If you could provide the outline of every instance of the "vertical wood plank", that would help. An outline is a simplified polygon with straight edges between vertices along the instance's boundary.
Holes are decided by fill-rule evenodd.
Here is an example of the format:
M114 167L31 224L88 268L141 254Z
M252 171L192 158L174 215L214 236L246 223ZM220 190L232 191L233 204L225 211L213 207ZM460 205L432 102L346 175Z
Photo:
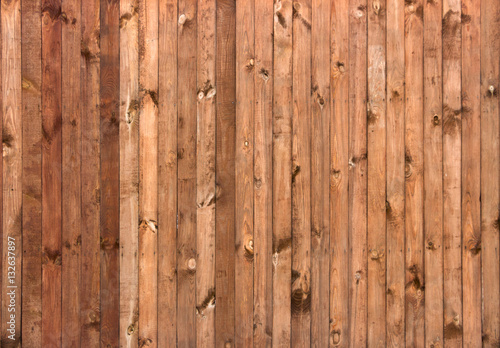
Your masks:
M443 154L442 129L443 122L442 95L442 41L441 37L442 9L442 0L437 1L424 3L424 64L423 68L424 82L423 122L424 138L423 149L424 211L424 240L425 248L424 257L425 299L424 303L425 309L425 346L442 344L443 336Z
M61 101L61 36L62 24L60 0L43 0L42 5L42 131L43 136L42 147L42 268L42 346L60 347L62 343L61 328L61 266L62 262L61 247L62 212L61 207L61 168L62 164Z
M235 42L236 32L236 5L235 0L218 0L216 4L217 9L216 46L216 82L218 86L217 93L216 124L216 184L220 191L220 195L217 200L216 215L216 300L217 307L216 316L216 347L234 344L235 307L234 288L235 271L234 267L235 223L234 218L235 208L235 132L236 112L235 108L236 90L236 46Z
M159 24L158 65L159 77L158 86L159 90L158 133L158 224L162 231L158 236L158 321L159 325L158 336L158 347L176 347L177 341L177 275L176 271L177 237L177 91L177 31L178 25L177 0L159 0Z
M405 311L406 315L405 326L406 345L413 346L424 346L424 275L423 262L424 258L423 245L424 241L423 224L423 1L417 0L405 3L405 81L410 83L405 83L405 235L405 252L406 264L405 285L406 289L405 298Z
M330 170L331 174L330 185L330 347L350 346L349 319L349 271L348 188L348 176L349 99L349 1L338 1L331 4L331 60L330 67L332 111L330 126L330 151L331 161Z
M326 347L329 343L329 248L330 241L329 224L329 172L330 150L329 152L330 132L329 124L330 118L330 104L329 100L330 88L329 68L330 60L330 10L331 2L322 0L312 0L311 25L311 80L312 88L310 96L311 114L311 263L311 345L317 347Z
M101 5L101 19L100 46L101 50L100 91L101 98L100 111L100 138L101 150L100 154L101 204L100 208L101 276L101 301L100 305L101 321L101 346L118 346L119 336L119 79L120 75L119 50L119 0L102 0Z
M236 2L236 113L235 180L236 184L235 193L235 299L235 347L242 347L253 346L253 270L254 248L253 231L254 227L253 214L253 192L254 120L254 77L255 73L254 36L254 1Z
M178 256L177 260L178 282L178 305L177 309L178 333L178 346L194 346L196 342L195 318L196 304L196 281L195 277L197 260L196 219L196 189L197 157L196 151L197 115L197 79L196 67L197 61L197 0L179 0L178 31L178 171Z
M349 301L350 313L350 343L355 346L366 346L367 340L367 227L367 99L367 0L351 0L349 6L349 69L350 73L349 86L349 204L350 271L347 276L350 283L350 297Z
M500 107L499 103L500 87L500 67L497 60L500 55L500 5L498 1L482 0L481 5L481 138L481 212L482 240L481 244L483 279L483 311L482 334L484 347L494 347L500 343L500 252L499 227L500 183L499 179L500 171Z
M480 168L481 163L480 158L481 131L480 127L481 99L480 64L476 64L480 61L480 3L467 0L462 0L462 43L462 67L461 98L462 106L462 257L463 320L463 347L482 347L481 328L481 317L482 313L481 302L481 206L480 195L481 191Z
M100 182L100 47L99 43L100 33L100 0L87 0L82 4L81 11L82 22L81 27L82 32L81 53L81 120L82 144L81 155L82 159L81 174L82 233L81 268L81 287L80 294L81 304L80 309L81 343L93 347L98 347L100 343L100 252L100 203L101 199Z
M461 140L462 114L461 91L461 58L462 54L461 45L461 2L457 0L443 0L442 30L443 46L442 57L443 79L443 198L445 215L443 216L444 288L444 345L449 346L462 346L462 338L463 320L462 313L462 259L461 241L462 237L461 226L462 222L461 215Z
M22 31L21 35L22 91L23 145L22 149L23 157L23 219L22 223L23 235L23 251L22 280L23 285L22 308L22 338L24 346L35 347L41 347L42 290L41 285L41 241L41 216L42 212L41 197L41 145L42 141L41 94L42 77L41 62L41 1L21 1L21 25Z
M197 347L215 347L215 220L215 208L217 192L215 184L215 134L216 84L215 77L216 21L215 0L199 0L197 15L198 30L197 35L197 87L198 93L197 116L197 144L196 149L197 177L196 182L197 194L196 247L198 257L196 279L196 337Z
M292 138L292 28L292 1L286 0L282 0L274 2L273 54L273 92L272 127L273 131L272 176L272 212L273 230L272 234L273 242L272 250L273 254L272 263L273 291L272 298L273 306L272 341L273 347L289 347L291 343L291 274L292 264L291 255L292 251L291 216L291 186L292 174L291 170Z
M386 50L387 58L387 86L386 90L387 96L387 155L386 159L387 181L386 205L387 233L387 278L386 315L387 327L386 345L390 347L401 347L405 345L405 224L404 220L405 208L405 59L405 8L399 0L387 0L387 23Z
M310 347L311 301L310 265L311 261L311 140L311 107L310 103L311 79L311 0L293 2L293 46L292 50L293 84L292 155L292 290L291 309L292 313L291 342L292 347Z
M273 291L272 276L272 239L273 235L272 214L273 184L272 180L273 138L273 16L274 8L272 2L265 0L255 0L255 7L255 103L254 136L254 223L254 268L253 323L254 347L271 347L273 331L273 318L272 295Z

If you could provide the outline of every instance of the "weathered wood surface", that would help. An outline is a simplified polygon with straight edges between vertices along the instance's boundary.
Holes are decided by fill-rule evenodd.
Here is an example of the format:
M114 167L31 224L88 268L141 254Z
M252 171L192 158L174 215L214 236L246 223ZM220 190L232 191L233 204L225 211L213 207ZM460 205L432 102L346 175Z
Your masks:
M385 347L497 347L500 343L500 3L496 0L273 0L2 0L0 10L0 108L3 149L0 204L1 290L1 347Z

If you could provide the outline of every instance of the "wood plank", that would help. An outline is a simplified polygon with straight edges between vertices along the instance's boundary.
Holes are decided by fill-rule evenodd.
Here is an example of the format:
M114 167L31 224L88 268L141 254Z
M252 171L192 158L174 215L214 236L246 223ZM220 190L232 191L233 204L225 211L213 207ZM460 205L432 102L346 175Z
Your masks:
M254 75L255 85L254 154L254 267L253 323L254 347L270 347L272 342L273 322L273 316L272 293L273 289L272 276L272 248L273 228L272 211L273 178L272 174L273 166L272 162L273 158L273 58L273 22L274 8L272 2L264 0L256 0L255 5L255 31L255 71Z
M253 346L253 270L254 248L253 231L254 227L253 214L253 192L254 120L254 77L255 73L254 34L254 1L245 1L236 3L236 111L235 180L236 184L235 191L235 315L235 347L244 347Z
M139 153L139 86L138 5L138 0L120 1L120 127L119 131L120 143L120 242L120 316L119 335L120 347L137 347L139 335L138 324L139 302L138 245L139 239L139 213L138 209L139 191L139 167L138 163Z
M405 81L411 81L411 83L405 83L405 231L405 252L406 264L405 285L406 289L405 298L405 311L406 315L405 326L406 345L413 346L424 346L424 271L423 267L424 255L423 246L424 242L423 221L423 73L423 1L417 0L405 3Z
M23 345L36 348L41 346L42 291L41 262L42 258L41 249L42 236L41 219L42 214L41 195L41 145L42 141L41 94L42 78L41 61L41 0L35 1L22 1L21 6L21 53L22 84L23 152L23 219L22 223L23 235L23 251L22 280L23 285L22 308L22 334Z
M500 174L500 107L499 103L500 87L500 67L498 63L498 58L500 54L500 39L498 22L500 22L500 5L498 1L484 0L481 3L481 70L480 74L481 78L481 164L481 239L482 267L484 276L482 284L483 288L483 316L482 327L483 347L493 347L498 345L500 341L500 251L499 229L500 183L498 179Z
M370 346L386 346L386 211L386 59L386 2L382 0L369 0L368 5L368 103L367 109L368 155L367 171L368 181L367 205L368 239L368 329L367 338Z
M177 315L177 285L176 262L177 247L176 243L177 235L177 101L177 33L178 23L177 0L159 0L159 36L158 53L159 65L158 86L159 90L158 101L158 131L162 136L158 136L158 224L162 231L158 236L158 309L158 322L160 326L158 333L158 346L163 347L176 347Z
M100 207L101 259L101 301L100 305L101 321L101 346L118 346L119 338L119 168L119 77L120 73L119 52L119 0L102 0L101 5L101 24L100 39L101 55L100 84L101 106L100 111L101 151L100 155L101 203Z
M178 48L178 153L178 239L177 244L178 254L177 261L178 283L177 289L178 293L177 316L178 327L177 334L179 346L194 346L196 342L195 318L196 304L196 281L195 277L197 260L196 240L197 216L196 206L197 160L196 150L197 128L197 105L196 101L197 79L196 64L197 46L197 0L180 0L178 6Z
M234 344L235 308L234 288L235 270L234 266L235 224L234 218L235 210L235 169L234 165L235 157L235 132L236 112L235 108L236 74L236 46L235 41L236 31L236 5L235 0L218 0L216 4L216 16L217 20L216 35L216 79L218 87L217 92L216 123L216 184L220 191L220 195L217 200L216 215L216 303L217 307L216 316L216 346L221 346Z
M21 344L21 319L22 279L21 275L22 261L22 171L23 167L22 156L23 134L22 124L21 57L21 1L2 2L1 6L2 62L2 84L2 137L3 149L2 180L3 188L2 219L3 259L2 278L3 290L1 307L2 321L2 341L5 346L15 346Z
M405 102L405 34L404 30L405 20L403 4L398 0L387 0L387 33L386 37L387 81L387 112L386 116L387 142L387 152L386 159L387 177L386 210L387 228L386 239L387 246L386 259L387 266L386 293L386 345L390 347L401 347L405 345L405 225L404 221L405 207Z
M349 307L350 311L350 343L354 346L365 346L367 342L367 227L367 112L367 106L367 0L351 0L349 4L349 69L350 73L349 86L349 219L350 271L349 275L350 289Z
M74 290L80 288L81 240L81 139L80 90L80 66L74 62L78 62L81 54L81 0L63 0L62 5L63 20L62 31L62 79L62 217L62 238L63 242L62 257L63 261L62 268L62 347L80 347L80 304L79 293Z
M197 86L198 90L196 164L197 168L196 188L197 192L196 245L198 256L196 279L196 337L197 347L215 347L215 213L215 209L217 190L215 184L215 147L216 123L215 119L216 99L215 62L216 38L215 34L216 24L215 0L199 0L197 4L198 8L197 15L198 30L197 35Z
M330 46L331 54L331 84L330 93L332 102L330 128L330 149L331 161L330 170L331 174L330 183L330 332L330 346L350 346L349 324L349 280L346 276L349 272L349 243L348 216L349 212L348 205L348 148L349 126L349 26L349 1L332 2L331 11L331 42Z
M329 100L330 90L329 64L330 60L330 1L312 0L311 29L311 78L312 90L310 95L311 115L311 256L311 345L317 347L322 346L326 347L329 343L329 255L330 236L329 225L329 193L330 130L329 126L330 116L330 104Z
M291 343L291 275L292 263L291 254L292 250L291 217L291 186L292 174L291 170L292 136L292 13L292 1L282 0L274 3L273 54L273 92L272 127L273 131L272 156L272 224L273 251L272 266L273 287L272 300L273 304L272 335L272 341L273 347L289 347Z
M61 183L62 149L61 114L62 110L61 99L61 36L62 24L60 0L43 0L42 5L42 130L43 137L42 144L42 281L42 346L62 347L61 324L61 290L62 238Z
M291 309L292 315L291 334L292 338L291 343L292 347L308 347L310 343L311 313L311 276L310 272L311 256L311 159L311 105L310 101L311 81L311 0L293 3L293 26L292 47L293 89L292 148L292 280Z
M480 3L467 0L462 0L462 38L462 58L461 65L462 73L461 90L462 100L462 190L462 279L463 301L463 316L461 320L463 328L463 347L482 347L481 328L481 318L482 314L481 301L481 207L480 197L481 189L480 172L480 157L481 131L480 127L481 99L480 64L476 64L480 61Z
M424 80L423 127L424 131L423 171L424 189L424 240L425 248L424 257L425 299L424 303L425 321L425 346L438 345L443 338L443 132L443 123L447 123L443 117L442 92L442 40L441 36L442 16L442 0L431 2L425 2L424 9L424 64L423 68Z
M443 197L445 214L443 218L444 275L444 345L449 346L462 346L462 324L463 326L462 305L462 258L461 241L462 237L461 226L462 222L461 215L461 140L462 134L461 130L462 114L461 89L461 57L462 53L461 46L461 0L443 0L442 22L443 50L442 56L443 80L443 172Z

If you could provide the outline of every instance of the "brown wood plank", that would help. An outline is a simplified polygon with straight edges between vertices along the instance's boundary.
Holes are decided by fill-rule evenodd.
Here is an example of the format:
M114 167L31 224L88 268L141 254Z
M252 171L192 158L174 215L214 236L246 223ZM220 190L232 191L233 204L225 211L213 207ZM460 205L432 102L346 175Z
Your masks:
M405 119L404 115L405 109L405 37L404 28L405 18L404 14L405 8L399 0L387 0L387 34L386 38L387 80L387 114L386 118L387 138L387 154L386 158L387 178L386 208L387 230L387 248L386 257L387 261L386 300L386 345L390 347L401 347L405 345L405 226L404 222L405 206Z
M367 170L368 182L367 212L368 232L368 328L367 338L370 345L382 347L386 345L386 300L385 296L386 288L386 155L386 2L382 0L369 0L368 5L368 104L367 108L368 156Z
M287 0L275 1L274 8L273 51L273 94L272 125L273 129L272 158L272 230L272 267L273 287L272 300L273 304L272 341L273 347L289 347L291 343L291 270L292 265L291 254L292 250L291 217L291 186L292 174L291 170L292 138L292 14L292 1Z
M43 137L42 144L42 253L42 346L62 347L61 324L61 283L62 245L61 231L62 227L61 194L62 138L61 125L62 121L61 88L61 36L62 24L60 0L43 0L42 5L42 130Z
M199 0L197 4L198 8L197 15L198 30L197 35L197 89L198 93L197 114L197 135L196 158L197 172L196 187L197 191L196 246L198 257L196 276L196 337L197 347L215 347L215 341L215 209L217 190L215 184L215 119L216 99L215 62L216 38L215 34L216 24L215 0Z
M443 0L442 25L443 49L442 54L443 84L443 197L445 214L443 218L444 286L444 346L461 346L463 325L462 306L462 258L461 241L462 237L461 226L462 222L461 215L461 140L462 134L461 130L462 114L461 91L461 40L461 2L457 0Z
M41 1L21 1L21 26L22 30L21 37L22 87L23 149L23 219L22 223L23 235L23 259L22 276L23 280L22 313L22 339L25 346L36 348L41 346L42 291L41 284L41 244L42 240L41 217L42 212L41 197L41 145L42 141L41 94L42 78L41 61Z
M443 140L443 120L442 97L442 39L441 35L442 11L442 0L424 3L424 65L423 69L424 79L423 126L424 132L423 171L424 189L424 240L425 248L424 257L425 299L424 303L425 309L425 346L440 344L443 338Z
M255 85L254 154L254 266L253 325L254 347L270 347L272 342L273 320L272 293L273 289L272 276L272 211L273 186L272 177L273 115L273 16L274 8L272 2L265 0L256 0L255 5L255 71L254 75Z
M178 239L177 244L178 254L177 261L178 283L177 289L178 293L177 314L178 330L177 328L178 345L189 347L196 345L196 320L195 316L196 304L196 281L195 277L197 260L196 240L197 216L196 206L197 160L196 136L197 132L197 79L196 60L197 50L197 0L180 0L178 6L178 105Z
M405 311L406 315L405 324L406 346L424 346L424 271L423 267L424 255L423 246L424 242L423 223L423 1L417 0L405 3L405 81L411 81L411 83L405 83L405 231L405 250L406 264L405 285L406 289L405 298Z
M499 32L500 12L500 5L499 1L483 0L481 4L481 73L481 146L480 150L481 166L481 244L483 279L482 283L483 311L482 331L483 347L496 347L500 342L500 252L499 227L500 183L499 179L500 171L500 107L499 103L500 89L500 67L497 60L500 55L500 36Z
M234 165L235 157L235 132L236 112L235 108L236 74L236 46L235 42L236 30L236 5L235 0L218 0L216 4L216 17L217 21L216 34L216 79L217 87L216 128L216 184L220 191L220 195L217 199L216 216L216 321L216 347L234 344L235 308L234 287L235 271L234 267L235 223L234 219L235 209L235 169Z
M330 130L330 175L330 297L330 347L350 346L349 319L349 280L346 276L349 272L349 268L348 191L348 148L349 124L349 1L338 1L331 4L331 42L330 46L331 52L331 81L330 94L332 100Z
M254 140L254 77L255 73L254 34L254 2L250 1L236 2L236 116L235 175L235 263L235 318L235 347L244 347L253 346L253 270L254 248L253 232L254 226L253 216L254 176L253 172Z
M482 347L481 326L481 317L482 313L481 302L481 207L480 196L481 190L480 171L480 157L481 131L480 126L481 100L480 63L480 35L480 3L467 0L462 0L462 39L462 79L461 83L462 121L462 219L462 278L463 300L463 316L460 320L463 328L463 347Z
M176 347L177 341L177 285L176 262L177 247L176 243L177 235L177 110L177 33L178 23L177 0L159 0L159 29L158 60L159 77L158 84L159 92L158 99L159 103L158 120L158 224L161 232L158 236L158 321L159 325L158 336L158 347Z
M0 184L2 188L0 195L0 230L2 233L2 237L0 237L0 267L3 267L3 261L4 257L3 250L3 159L0 163L0 170L2 174L0 177ZM2 60L3 52L3 32L1 22L2 7L0 2L0 61L0 93L3 93L2 84L3 76L2 72L3 58ZM2 122L0 122L0 127L3 136L3 96L0 100L0 117L2 118ZM2 294L0 294L0 318L2 318L3 307L2 303ZM3 284L3 272L0 278L0 288ZM2 341L2 335L0 332L0 346ZM0 323L0 329L2 329L2 325Z
M100 106L100 127L101 135L100 140L101 150L100 155L101 203L100 207L101 275L101 300L100 304L101 322L101 345L114 347L118 346L119 336L119 202L119 79L120 72L119 53L119 0L102 0L101 5L101 17L100 46L101 50L100 89L101 101Z
M62 254L62 347L80 347L80 304L79 293L74 291L80 287L81 241L81 141L80 88L80 66L74 63L79 61L81 53L81 0L63 0L61 9L64 14L62 29L62 80L62 218L62 241L63 245Z
M311 18L311 78L312 90L310 95L311 115L311 256L311 345L317 347L326 347L329 343L329 249L330 242L329 223L329 190L330 130L329 126L330 116L330 79L329 75L330 57L330 10L331 2L327 0L313 0Z
M81 13L82 20L81 67L81 114L82 146L81 155L82 159L81 176L82 188L81 192L82 216L81 286L80 295L81 303L80 310L81 342L91 347L98 347L100 342L100 225L100 155L100 48L99 44L100 26L100 0L87 0L82 4Z

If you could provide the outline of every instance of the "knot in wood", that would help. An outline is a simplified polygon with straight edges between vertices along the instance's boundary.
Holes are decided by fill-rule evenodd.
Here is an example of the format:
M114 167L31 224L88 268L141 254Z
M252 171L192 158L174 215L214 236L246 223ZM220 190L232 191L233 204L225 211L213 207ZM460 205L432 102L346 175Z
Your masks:
M187 18L185 14L181 14L179 17L178 21L179 25L183 25L186 22Z
M491 95L493 95L495 91L495 87L492 85L490 85L488 89Z
M190 258L187 263L188 267L191 271L194 271L196 268L196 260L194 258Z

